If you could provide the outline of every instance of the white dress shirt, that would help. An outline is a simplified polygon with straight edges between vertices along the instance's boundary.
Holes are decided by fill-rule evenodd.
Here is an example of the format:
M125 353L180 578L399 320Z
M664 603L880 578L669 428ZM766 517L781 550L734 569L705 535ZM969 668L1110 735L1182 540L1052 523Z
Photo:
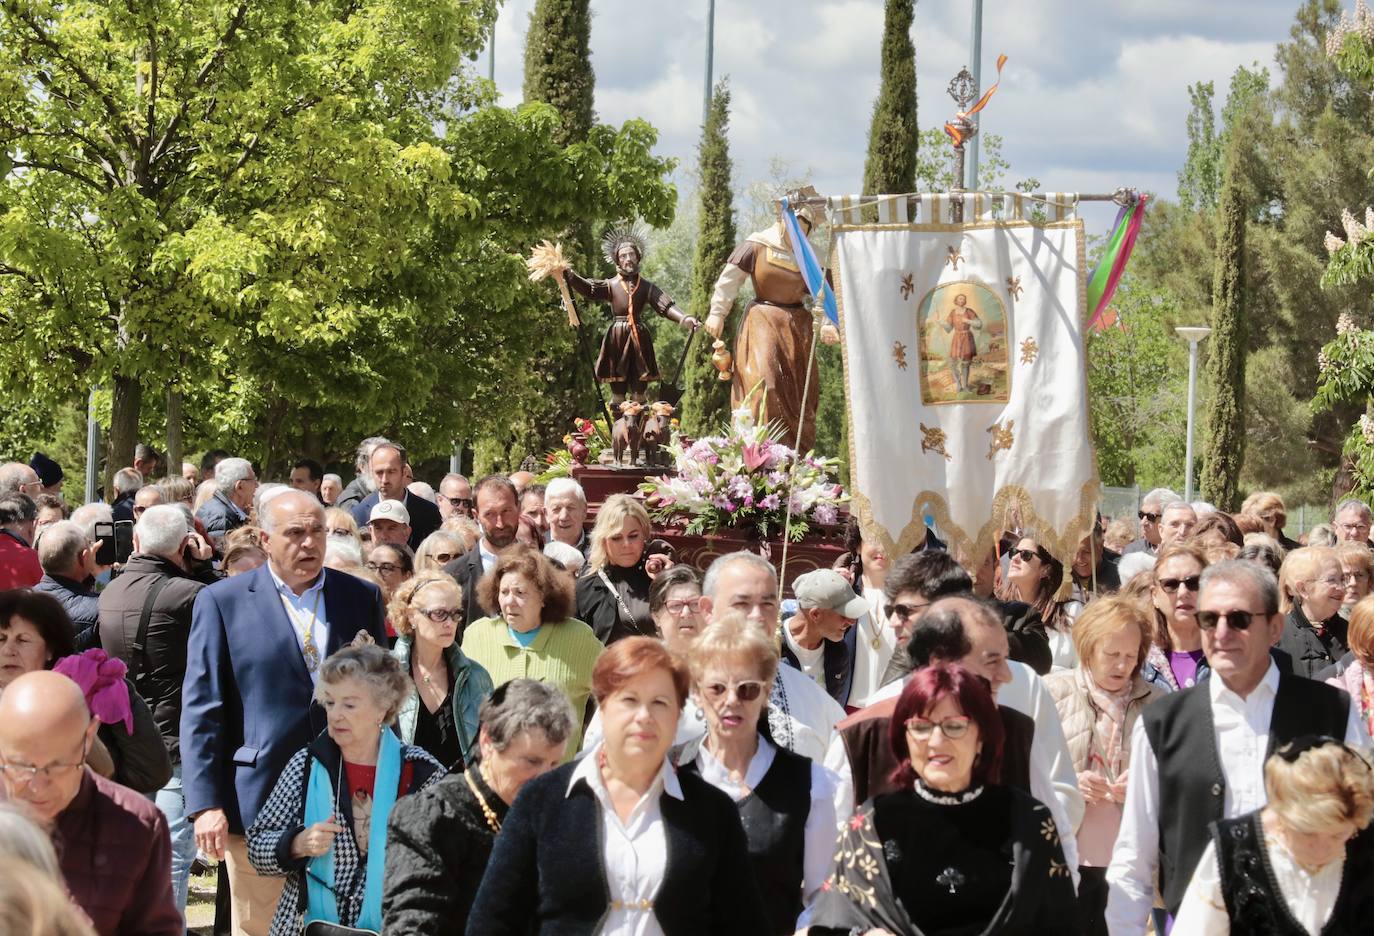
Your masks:
M604 869L610 903L599 933L609 936L662 936L663 931L653 911L653 903L662 885L667 866L667 845L660 800L666 794L680 800L684 799L676 774L666 759L650 787L623 822L617 814L601 775L598 747L579 760L569 781L568 796L579 781L586 782L601 806Z
M312 683L317 682L318 669L327 655L327 645L329 633L325 599L323 591L325 576L323 569L314 583L298 596L276 574L268 563L268 569L302 655L305 659L305 633L309 632L318 654L314 670L310 672Z
M1278 839L1266 832L1263 846L1281 894L1293 918L1310 934L1319 934L1330 918L1339 897L1344 867L1344 854L1313 873L1306 870L1289 854ZM1214 842L1209 842L1190 881L1170 936L1230 936L1230 920L1225 906Z
M872 696L881 688L883 674L896 649L896 632L888 623L882 588L865 583L862 597L869 603L869 613L855 622L855 656L850 697L850 705L862 707L877 701ZM875 648L872 643L875 636L879 645Z
M1130 768L1123 817L1107 876L1110 889L1106 920L1111 936L1144 936L1154 896L1154 877L1158 862L1160 801L1159 764L1144 729L1144 719L1137 719L1132 732ZM1207 683L1213 716L1215 743L1225 784L1223 818L1233 818L1263 807L1267 802L1263 774L1273 710L1280 677L1273 660L1258 686L1244 699L1226 687L1224 680L1214 674ZM1350 706L1345 742L1362 750L1369 744L1356 704Z
M803 909L795 927L800 930L809 924L813 903L833 864L838 836L838 828L834 802L838 780L830 770L813 761L811 765L811 804L804 831L804 848L802 894ZM701 744L695 761L703 779L725 792L737 803L749 796L762 781L775 760L777 747L761 736L758 748L740 782L732 778L729 771Z

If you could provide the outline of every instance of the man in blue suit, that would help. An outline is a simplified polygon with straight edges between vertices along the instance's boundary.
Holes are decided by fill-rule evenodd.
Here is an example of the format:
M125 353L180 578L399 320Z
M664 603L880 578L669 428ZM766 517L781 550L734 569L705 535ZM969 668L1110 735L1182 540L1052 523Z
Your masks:
M283 879L258 877L248 862L244 830L251 826L288 760L327 725L322 712L312 704L316 675L324 658L352 641L361 629L385 646L384 603L377 587L341 572L324 569L325 535L324 509L317 497L293 490L270 500L262 515L262 540L270 558L265 566L204 588L195 601L183 691L181 742L187 815L194 816L196 843L204 853L225 859L231 885L233 933L266 936L281 891Z

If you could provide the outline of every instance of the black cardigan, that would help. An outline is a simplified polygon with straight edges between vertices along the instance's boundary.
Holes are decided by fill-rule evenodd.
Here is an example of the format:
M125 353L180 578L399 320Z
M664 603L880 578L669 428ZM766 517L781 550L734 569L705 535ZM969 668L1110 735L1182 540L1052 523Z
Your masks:
M602 853L601 805L588 785L581 781L568 793L569 782L578 762L572 762L525 784L502 826L467 923L468 936L508 934L590 934L596 932L607 913L609 898ZM737 934L751 936L768 931L769 925L749 862L747 843L734 801L694 774L678 773L684 800L663 794L661 804L667 847L666 873L652 910L666 936Z

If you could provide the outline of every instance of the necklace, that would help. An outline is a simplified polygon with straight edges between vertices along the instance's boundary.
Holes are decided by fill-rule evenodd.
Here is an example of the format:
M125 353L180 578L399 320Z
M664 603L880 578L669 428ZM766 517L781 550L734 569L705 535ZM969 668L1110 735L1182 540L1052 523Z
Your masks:
M287 609L294 628L298 630L302 645L302 652L305 664L309 673L313 676L319 668L321 661L321 654L319 648L314 639L312 629L314 623L319 621L319 607L323 590L322 586L316 593L310 614L310 620L305 620L303 610L298 618L296 611L288 604Z
M501 823L494 811L489 805L472 778L470 771L464 771L464 777L471 791L475 796L489 828L495 833L500 833Z
M984 790L984 786L973 787L961 793L953 794L936 791L929 788L918 778L914 784L914 789L917 795L929 802L941 805L959 805L971 802L979 797Z

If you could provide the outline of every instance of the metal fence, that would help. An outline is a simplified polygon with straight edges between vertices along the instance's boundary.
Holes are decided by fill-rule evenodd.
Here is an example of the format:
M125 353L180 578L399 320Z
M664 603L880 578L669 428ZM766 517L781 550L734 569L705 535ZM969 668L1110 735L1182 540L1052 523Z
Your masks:
M1110 487L1104 486L1100 510L1104 517L1111 519L1135 519L1143 496L1149 492L1137 486L1127 487ZM1295 538L1310 531L1316 525L1330 522L1330 506L1324 505L1300 505L1288 508L1288 522L1286 530L1288 535Z

